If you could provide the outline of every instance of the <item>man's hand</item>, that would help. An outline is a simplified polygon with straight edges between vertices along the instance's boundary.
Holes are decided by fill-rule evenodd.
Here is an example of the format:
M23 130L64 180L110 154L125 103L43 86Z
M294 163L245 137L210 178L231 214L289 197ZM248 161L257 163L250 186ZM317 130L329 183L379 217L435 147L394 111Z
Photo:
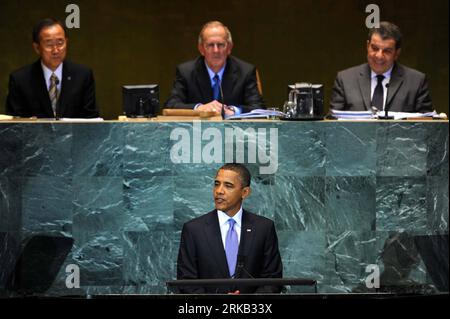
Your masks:
M225 105L221 103L216 100L213 100L212 102L198 106L195 110L210 112L214 112L221 115L222 107L224 107L224 111L226 116L229 116L234 115L234 109Z

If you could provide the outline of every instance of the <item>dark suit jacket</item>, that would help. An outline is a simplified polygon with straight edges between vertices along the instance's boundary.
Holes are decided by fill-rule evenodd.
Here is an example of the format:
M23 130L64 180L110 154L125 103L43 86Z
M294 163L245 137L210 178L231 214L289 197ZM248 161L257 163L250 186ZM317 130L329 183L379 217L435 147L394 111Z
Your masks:
M196 104L200 103L205 104L213 101L213 92L209 75L202 56L197 59L178 65L176 69L176 78L170 95L165 104L166 107L177 108L184 108L193 109ZM256 77L256 68L252 65L245 62L235 57L229 56L227 61L222 80L223 103L227 105L231 105L243 108L243 112L247 112L253 109L265 107L261 96L258 91Z
M6 104L6 112L11 115L23 117L28 117L35 116L41 118L54 118L49 95L40 60L34 63L26 66L12 73L9 79L9 91ZM95 92L95 84L92 71L84 66L66 61L63 64L61 90L57 106L57 111L58 117L77 118L91 118L99 116L96 103Z
M433 110L427 82L425 74L397 63L393 67L389 84L385 108L390 111L403 112L429 112ZM333 87L330 105L330 109L343 110L360 111L371 110L371 71L369 65L366 63L361 65L344 70L338 73Z
M177 266L177 279L202 279L229 278L229 272L224 248L221 236L220 227L216 209L207 214L185 223L182 231ZM244 278L282 278L282 263L278 247L278 240L273 222L267 218L256 215L244 210L242 217L241 235L238 256L242 256L243 266L242 271L235 277ZM271 293L280 292L281 287L263 286L265 287L221 287L217 288L211 287L200 288L188 287L180 291L184 293L226 293L238 289L243 293Z

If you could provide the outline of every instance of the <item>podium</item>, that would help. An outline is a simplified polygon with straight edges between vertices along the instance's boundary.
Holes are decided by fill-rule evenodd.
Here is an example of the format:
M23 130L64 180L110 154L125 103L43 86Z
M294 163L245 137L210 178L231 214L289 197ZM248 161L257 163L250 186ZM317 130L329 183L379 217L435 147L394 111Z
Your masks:
M173 288L188 287L227 287L225 286L236 287L275 286L285 286L289 285L294 286L314 286L315 293L317 293L317 281L312 279L296 278L238 278L234 279L188 279L167 281L166 285L169 291Z

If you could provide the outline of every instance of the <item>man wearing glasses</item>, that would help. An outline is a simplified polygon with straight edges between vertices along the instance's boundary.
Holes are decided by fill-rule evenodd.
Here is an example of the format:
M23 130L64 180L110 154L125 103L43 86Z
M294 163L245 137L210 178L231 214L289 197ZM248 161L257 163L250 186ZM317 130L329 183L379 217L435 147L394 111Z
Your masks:
M177 108L184 108L215 112L227 116L249 111L256 108L263 108L263 100L258 90L256 76L256 67L250 64L230 55L233 47L232 37L228 28L219 21L213 21L205 24L200 32L198 40L198 49L201 56L194 60L178 65L176 71L176 76L171 93L165 104L166 107Z
M40 56L39 60L12 73L9 79L9 90L6 105L6 112L11 115L22 117L57 118L93 118L99 116L95 95L95 83L92 71L88 68L65 60L67 51L68 38L63 24L59 21L52 19L44 19L34 27L32 35L34 51Z

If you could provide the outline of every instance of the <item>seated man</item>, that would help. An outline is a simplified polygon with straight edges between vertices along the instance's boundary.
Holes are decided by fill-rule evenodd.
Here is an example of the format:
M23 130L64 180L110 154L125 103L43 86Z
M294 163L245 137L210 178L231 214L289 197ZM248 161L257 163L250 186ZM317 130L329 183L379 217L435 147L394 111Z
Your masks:
M176 77L171 93L165 104L166 107L175 108L185 108L206 111L213 111L219 114L223 113L227 116L249 111L256 108L264 108L262 98L258 91L256 76L256 67L230 55L233 47L232 37L228 28L220 22L213 21L205 24L200 33L198 41L198 46L201 56L196 59L177 66Z
M44 19L35 26L32 33L34 50L40 56L39 60L12 73L9 80L9 90L6 105L6 114L22 117L57 118L61 117L72 118L91 118L99 116L96 103L95 92L95 84L92 71L84 66L65 61L67 50L68 39L63 23L53 19Z
M274 224L271 220L251 213L242 209L242 201L250 195L250 173L243 164L226 164L219 169L215 178L213 192L215 209L208 213L184 224L182 231L177 264L177 279L251 278L282 278L282 263L278 246L278 240ZM187 287L182 288L181 293L276 293L281 291L281 287L275 286L262 286L258 287Z
M401 52L402 35L398 27L390 22L381 22L379 28L372 28L369 33L367 44L367 63L341 71L337 75L332 92L330 104L330 109L341 110L360 111L371 110L374 106L378 111L385 110L400 112L429 112L433 110L427 82L425 74L404 66L396 62Z

